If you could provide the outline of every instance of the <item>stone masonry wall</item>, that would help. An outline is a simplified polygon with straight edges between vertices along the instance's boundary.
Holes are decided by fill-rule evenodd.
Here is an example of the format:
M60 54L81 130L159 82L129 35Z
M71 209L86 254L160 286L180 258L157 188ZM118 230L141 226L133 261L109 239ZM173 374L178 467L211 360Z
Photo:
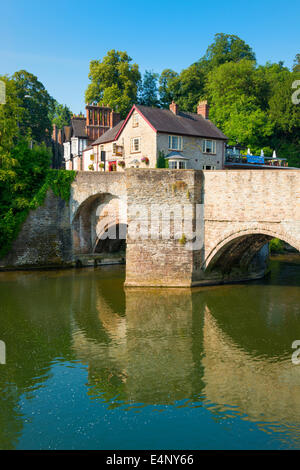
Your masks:
M0 268L15 268L38 267L59 266L70 263L72 256L71 235L70 224L69 205L64 201L53 194L52 190L49 190L46 196L44 204L35 210L31 211L23 225L17 238L14 242L11 250L6 257L0 260Z
M203 171L204 177L205 237L205 251L206 267L222 245L239 236L255 234L263 234L279 238L288 243L300 251L300 170L264 170L224 170L222 171Z
M201 179L202 173L191 170L178 170L152 169L147 171L131 169L126 171L128 215L128 226L126 260L126 286L190 286L192 282L194 258L200 253L187 249L187 245L192 237L193 226L183 227L183 218L182 207L184 206L189 213L189 219L193 221L194 213L194 206L201 193ZM187 243L182 243L176 236L176 232L185 235ZM132 236L135 230L140 233L139 237ZM169 236L163 231L171 227ZM170 210L172 214L170 224Z

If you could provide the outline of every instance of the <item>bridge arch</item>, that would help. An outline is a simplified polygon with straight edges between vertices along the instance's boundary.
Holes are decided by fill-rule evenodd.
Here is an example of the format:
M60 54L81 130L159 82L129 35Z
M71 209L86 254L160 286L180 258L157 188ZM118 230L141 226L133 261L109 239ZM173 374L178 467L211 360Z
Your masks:
M236 231L236 230L226 234L225 238L219 239L212 249L211 249L206 257L202 267L206 271L211 271L215 268L219 267L222 271L227 272L234 266L247 267L251 262L257 253L273 238L277 238L287 243L299 251L300 251L300 242L292 236L284 231L266 227L253 227L251 228L243 229Z
M126 210L122 198L110 193L99 192L88 197L78 206L72 221L72 228L73 250L74 254L91 254L97 252L106 251L110 252L117 251L119 245L118 240L122 235L122 245L125 249L126 237ZM100 250L101 241L105 241L104 245ZM111 246L108 245L111 238Z

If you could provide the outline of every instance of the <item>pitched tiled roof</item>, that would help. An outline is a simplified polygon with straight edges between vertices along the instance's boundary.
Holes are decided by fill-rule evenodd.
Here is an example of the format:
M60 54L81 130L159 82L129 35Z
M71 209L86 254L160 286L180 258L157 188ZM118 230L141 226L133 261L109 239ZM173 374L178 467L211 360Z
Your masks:
M194 113L180 111L177 115L167 109L154 108L140 105L136 105L135 108L140 111L150 124L159 132L193 136L198 137L208 137L218 139L228 139L213 123L202 116Z
M77 137L86 138L88 137L86 133L86 118L73 118L71 121L72 131L73 129L72 135L73 137Z
M105 143L109 142L114 141L116 136L122 125L124 121L125 120L121 120L117 125L110 129L105 132L105 133L92 143L92 145L96 145Z

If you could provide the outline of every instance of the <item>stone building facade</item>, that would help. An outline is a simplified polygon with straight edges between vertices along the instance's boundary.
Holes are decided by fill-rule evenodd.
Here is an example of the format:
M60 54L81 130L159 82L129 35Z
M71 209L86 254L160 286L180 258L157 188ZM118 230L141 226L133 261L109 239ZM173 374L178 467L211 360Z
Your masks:
M207 102L201 102L198 107L198 113L180 112L176 104L172 103L169 110L147 107L139 105L134 105L125 120L120 122L113 128L108 131L95 141L83 152L82 163L82 169L86 171L90 170L99 171L122 171L126 168L154 168L160 165L158 161L162 158L167 162L166 167L173 169L191 169L208 170L223 169L224 160L226 136L208 120L208 107Z
M83 160L82 156L85 149L90 149L90 144L100 137L110 129L114 127L120 120L120 115L107 106L89 105L86 108L86 117L81 115L72 117L70 126L65 126L62 132L64 137L63 141L64 153L64 160L66 169L79 171L84 169L82 164Z

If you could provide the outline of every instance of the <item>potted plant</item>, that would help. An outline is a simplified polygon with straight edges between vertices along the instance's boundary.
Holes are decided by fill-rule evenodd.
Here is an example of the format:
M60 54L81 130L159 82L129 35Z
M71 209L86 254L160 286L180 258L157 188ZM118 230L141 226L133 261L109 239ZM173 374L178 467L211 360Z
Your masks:
M147 165L149 165L149 158L147 157L142 157L141 161Z

